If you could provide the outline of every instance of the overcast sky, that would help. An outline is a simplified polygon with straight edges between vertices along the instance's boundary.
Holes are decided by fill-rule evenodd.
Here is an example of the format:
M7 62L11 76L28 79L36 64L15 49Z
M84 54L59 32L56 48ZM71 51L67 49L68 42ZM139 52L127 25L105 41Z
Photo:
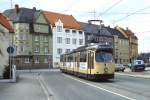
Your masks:
M139 53L144 52L150 52L150 0L12 0L13 4L13 7L15 4L19 4L20 7L24 7L31 8L35 7L38 9L46 10L47 11L52 11L67 14L72 15L79 21L87 22L87 20L92 19L101 19L103 20L105 25L110 25L113 27L117 25L122 27L124 28L129 27L135 34L138 38L139 48ZM0 11L2 12L7 9L10 9L11 7L11 0L0 0Z

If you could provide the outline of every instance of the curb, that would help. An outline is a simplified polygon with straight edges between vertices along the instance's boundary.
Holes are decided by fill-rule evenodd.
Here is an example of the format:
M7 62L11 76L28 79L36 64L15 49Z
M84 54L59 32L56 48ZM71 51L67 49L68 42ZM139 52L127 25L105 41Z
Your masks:
M150 78L150 75L134 75L122 73L114 73L118 75L123 75L132 77L143 78Z

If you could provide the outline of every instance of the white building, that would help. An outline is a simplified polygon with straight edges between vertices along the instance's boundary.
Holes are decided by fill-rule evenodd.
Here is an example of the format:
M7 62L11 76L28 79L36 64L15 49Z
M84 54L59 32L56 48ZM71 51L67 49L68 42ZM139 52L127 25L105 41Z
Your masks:
M10 37L12 37L12 33L10 36L10 34L8 34L13 32L13 29L10 23L6 17L1 13L0 14L0 77L3 77L3 74L5 67L9 66L9 54L7 53L7 49L11 43L11 41L12 41Z
M60 55L64 53L72 51L72 50L77 48L78 47L85 45L85 38L84 33L80 26L80 25L75 19L72 15L67 15L58 13L43 11L43 13L47 20L50 24L52 30L53 42L53 66L56 67L57 67L60 61Z

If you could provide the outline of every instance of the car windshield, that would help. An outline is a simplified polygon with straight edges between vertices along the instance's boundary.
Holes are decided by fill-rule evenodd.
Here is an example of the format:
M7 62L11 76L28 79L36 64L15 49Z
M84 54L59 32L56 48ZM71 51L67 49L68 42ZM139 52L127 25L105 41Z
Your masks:
M95 54L96 61L99 62L112 62L112 54L110 53L103 52L99 52Z

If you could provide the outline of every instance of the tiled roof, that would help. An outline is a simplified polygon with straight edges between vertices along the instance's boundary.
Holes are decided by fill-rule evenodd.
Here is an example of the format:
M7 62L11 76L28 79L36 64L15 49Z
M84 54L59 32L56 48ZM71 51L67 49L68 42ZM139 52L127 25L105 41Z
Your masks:
M128 38L124 36L121 32L114 28L106 27L108 31L112 33L112 35L116 35L120 38L122 39L126 39Z
M13 33L14 32L13 28L9 22L7 18L8 17L5 17L1 12L0 14L0 24L9 30L10 33Z
M43 11L44 16L45 16L49 23L53 25L54 27L55 23L56 22L60 19L62 22L65 28L77 29L81 29L80 26L80 25L72 15L69 15L58 13L46 11Z
M126 30L121 27L117 26L117 28L121 29L121 31L122 31L129 37L132 35L134 35L133 31L132 33L131 30L128 29Z
M37 10L26 8L19 8L19 12L17 14L15 9L9 9L4 11L4 15L5 15L11 19L9 20L12 20L14 22L18 22L31 23L33 22L35 15L34 16L35 12L39 11Z
M100 29L100 26L98 25L88 23L80 22L81 28L84 30L85 34L92 34L99 35L112 36L112 35L103 25Z

